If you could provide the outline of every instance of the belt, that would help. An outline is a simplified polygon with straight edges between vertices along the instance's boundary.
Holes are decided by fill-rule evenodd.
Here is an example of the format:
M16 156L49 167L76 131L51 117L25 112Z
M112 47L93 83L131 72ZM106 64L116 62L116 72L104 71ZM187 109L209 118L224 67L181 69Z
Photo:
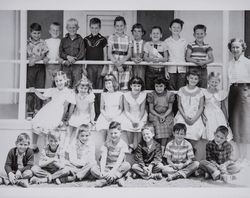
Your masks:
M128 52L114 51L112 51L112 54L118 55L122 55L126 56L128 53Z
M155 68L148 66L148 69L149 71L160 72L164 71L165 68L164 67L162 68Z

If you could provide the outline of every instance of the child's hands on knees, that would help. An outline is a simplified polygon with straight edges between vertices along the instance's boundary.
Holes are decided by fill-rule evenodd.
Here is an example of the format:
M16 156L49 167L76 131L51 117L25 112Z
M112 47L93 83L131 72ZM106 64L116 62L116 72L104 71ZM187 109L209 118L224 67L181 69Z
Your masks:
M22 178L22 174L20 170L17 170L16 173L16 179L21 179Z
M16 182L16 175L12 172L11 171L8 175L9 180L11 184L15 184Z

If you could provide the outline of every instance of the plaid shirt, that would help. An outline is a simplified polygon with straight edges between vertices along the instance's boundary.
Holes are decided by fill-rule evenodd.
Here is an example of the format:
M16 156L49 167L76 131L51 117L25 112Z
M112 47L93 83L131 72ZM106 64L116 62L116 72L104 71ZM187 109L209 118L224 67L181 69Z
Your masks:
M174 163L184 163L189 159L195 158L194 157L194 155L192 146L188 141L184 139L181 143L180 145L176 144L175 140L170 141L167 145L166 148L164 156L165 158L170 159Z
M222 164L229 160L231 160L230 159L232 152L232 147L230 143L226 141L223 143L221 148L219 148L217 144L216 144L214 140L210 141L209 141L206 146L206 160L210 161L214 161L219 164Z
M40 57L48 53L49 50L47 46L45 41L41 39L37 40L39 41L33 41L30 37L27 42L27 58L34 57L38 57L36 56Z

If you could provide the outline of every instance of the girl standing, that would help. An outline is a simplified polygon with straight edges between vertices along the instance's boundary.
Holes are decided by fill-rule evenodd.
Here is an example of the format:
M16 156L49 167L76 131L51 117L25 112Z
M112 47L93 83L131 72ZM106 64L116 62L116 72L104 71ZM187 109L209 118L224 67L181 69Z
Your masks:
M121 120L121 129L127 131L128 143L130 150L131 151L135 149L140 138L139 135L143 126L146 124L147 118L147 113L145 109L146 97L146 93L142 90L144 90L144 84L141 78L137 77L133 77L129 82L129 91L125 93L124 94L124 98L123 102L124 106L124 113Z
M174 123L174 116L172 110L174 99L175 99L174 94L166 90L167 84L167 82L165 78L156 78L154 82L154 85L155 89L153 92L148 94L147 100L149 104L149 121L153 123L155 130L155 138L160 140L161 148L162 148L162 152L163 154L167 143L167 139L171 137L172 135L172 130Z
M85 77L86 78L82 78L76 85L75 88L76 96L75 94L76 100L76 104L75 106L71 105L70 113L69 113L71 116L68 123L69 123L69 128L68 132L67 137L69 137L69 144L71 144L72 140L76 139L77 130L82 124L87 125L91 124L94 125L95 111L94 103L95 99L95 96L92 91L92 85L90 81Z
M198 71L195 70L191 71L187 74L187 79L188 83L185 87L180 88L177 94L178 100L178 111L175 117L175 123L182 123L186 124L187 128L186 138L192 141L189 141L193 144L198 140L200 139L202 135L204 130L204 126L201 117L202 111L203 113L204 103L204 96L201 90L197 85L199 81L199 75Z
M202 137L205 139L209 140L213 140L214 138L214 134L217 128L222 125L227 127L228 123L227 121L228 119L225 103L225 99L227 98L227 92L223 90L218 90L218 86L220 82L220 73L216 74L212 71L208 76L208 87L207 89L203 89L203 91L205 98L205 104L203 121L205 125L206 130ZM232 139L232 135L230 132L227 139L230 140Z
M132 66L123 65L131 56L131 41L128 35L125 34L126 26L126 22L124 18L125 17L119 16L115 18L114 23L115 33L108 37L108 55L109 59L113 62L113 65L110 65L109 72L110 73L111 73L115 76L118 81L121 90L127 90L128 88L128 82L131 77L132 67Z
M104 77L104 86L105 86L102 94L101 95L101 100L100 109L101 113L98 118L96 124L96 130L99 131L103 131L105 134L105 138L106 140L107 132L108 128L109 130L109 126L110 122L115 121L119 121L119 118L123 109L122 102L122 94L119 90L118 92L119 87L118 83L114 75L110 74L109 74Z

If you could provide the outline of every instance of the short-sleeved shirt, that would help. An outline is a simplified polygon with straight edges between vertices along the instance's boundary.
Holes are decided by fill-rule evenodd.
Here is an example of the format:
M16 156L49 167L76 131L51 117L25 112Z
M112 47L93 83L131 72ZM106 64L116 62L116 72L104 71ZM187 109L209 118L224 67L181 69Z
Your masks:
M51 149L50 145L46 145L42 151L41 150L40 160L39 158L39 163L43 162L48 160L48 158L54 158L60 160L58 159L62 158L62 151L61 153L62 149L59 146L59 144L55 150L51 150Z
M216 144L214 140L210 141L209 141L206 146L206 160L210 161L214 161L219 164L222 164L230 160L232 152L232 147L230 143L226 141L222 144L221 148Z
M208 52L211 51L212 51L212 47L208 44L203 43L203 45L198 45L196 41L194 41L194 42L187 45L187 49L190 49L191 51L191 58L195 59L196 60L207 60L208 58Z
M170 141L167 145L165 150L164 157L171 160L174 163L184 163L189 159L193 159L194 157L193 149L191 143L184 139L181 143L181 144L177 145L175 140Z
M48 52L47 57L52 61L57 61L59 57L59 48L61 40L62 39L56 38L48 38L50 39L46 39L45 41L49 51Z
M181 38L180 38L177 40L173 39L173 37L171 36L164 41L166 44L169 55L169 62L185 62L185 55L187 44L185 39ZM178 70L178 73L185 73L186 71L186 67L184 66L168 66L168 72L171 73L176 73Z
M103 48L106 47L107 43L107 39L100 34L94 35L90 34L90 35L84 38L84 43L86 50L86 60L104 60L104 57Z
M107 152L107 158L106 167L113 167L117 160L121 152L126 153L128 152L128 146L121 138L117 144L118 145L113 145L111 141L110 140L105 142L101 149L101 152Z
M49 50L47 46L45 41L41 39L40 39L37 41L35 41L30 38L29 38L27 42L27 58L35 57L38 56L40 57L46 54L47 52L48 54L48 50Z
M160 58L164 57L164 52L168 51L167 50L167 47L165 43L166 42L160 41L160 42L156 44L151 41L147 42L146 42L144 46L144 52L147 54L149 54L149 57L156 57ZM153 65L149 67L158 68L162 68L165 66L156 66Z

